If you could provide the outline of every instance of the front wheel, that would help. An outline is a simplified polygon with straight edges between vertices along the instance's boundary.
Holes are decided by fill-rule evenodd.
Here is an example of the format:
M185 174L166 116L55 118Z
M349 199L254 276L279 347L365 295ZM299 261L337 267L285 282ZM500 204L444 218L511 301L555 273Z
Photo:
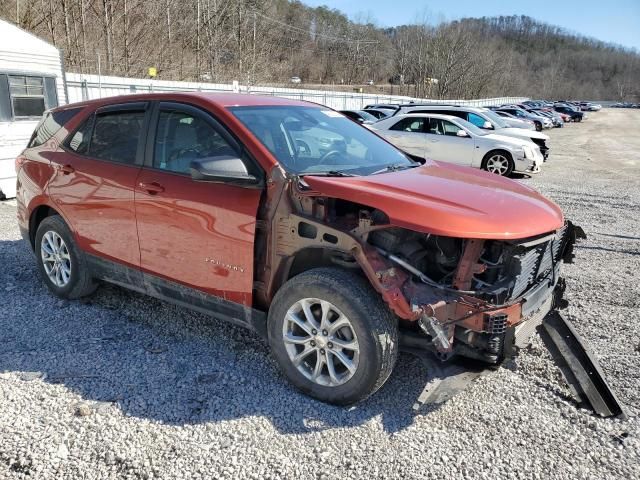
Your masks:
M492 151L487 154L484 159L481 167L488 172L497 174L503 176L508 176L513 172L514 164L510 154L504 151Z
M335 268L318 268L297 275L284 284L276 295L270 309L268 323L270 347L284 374L294 386L306 394L325 402L343 405L362 401L379 389L390 376L398 355L398 329L396 320L388 308L364 278L354 273Z

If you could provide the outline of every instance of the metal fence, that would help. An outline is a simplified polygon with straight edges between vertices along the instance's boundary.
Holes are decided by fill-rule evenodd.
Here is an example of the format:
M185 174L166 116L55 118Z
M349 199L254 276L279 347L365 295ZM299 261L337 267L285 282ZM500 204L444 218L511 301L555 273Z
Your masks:
M235 82L231 84L218 84L141 79L121 77L109 77L94 75L86 75L68 72L66 78L69 95L69 102L76 102L86 100L120 95L155 92L186 92L190 91L213 92L234 92L267 95L314 102L336 109L361 109L368 104L422 102L446 103L469 106L490 106L508 103L520 103L528 97L506 97L466 100L438 100L392 95L380 95L365 93L357 93L303 89L304 88L286 88L263 86L243 86Z

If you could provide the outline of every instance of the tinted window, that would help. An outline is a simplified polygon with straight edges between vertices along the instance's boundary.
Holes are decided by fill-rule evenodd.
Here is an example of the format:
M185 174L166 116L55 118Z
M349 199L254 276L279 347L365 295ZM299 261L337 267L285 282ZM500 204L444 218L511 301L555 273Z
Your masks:
M31 147L39 146L50 138L64 125L79 112L82 108L75 108L54 112L50 112L45 114L36 128L32 136L28 146Z
M392 126L390 130L398 131L413 132L423 132L425 118L421 117L416 118L414 117L408 117L401 120Z
M67 147L78 154L85 155L88 153L88 149L90 142L91 134L95 117L92 114L77 130L66 143Z
M159 117L154 150L153 167L161 169L181 173L188 173L192 161L215 157L235 154L233 149L215 129L202 118L181 111L161 111Z
M92 157L121 163L134 164L141 133L145 112L141 111L137 112L117 111L115 112L107 112L96 115L88 155Z

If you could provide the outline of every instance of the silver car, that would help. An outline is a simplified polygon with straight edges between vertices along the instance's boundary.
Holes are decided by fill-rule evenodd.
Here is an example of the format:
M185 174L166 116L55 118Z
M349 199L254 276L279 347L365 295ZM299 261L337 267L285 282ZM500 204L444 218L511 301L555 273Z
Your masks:
M479 128L465 120L450 115L428 114L399 114L380 121L368 127L402 150L412 155L455 164L480 168L496 174L507 176L514 172L538 172L544 160L539 147L529 140L501 135Z

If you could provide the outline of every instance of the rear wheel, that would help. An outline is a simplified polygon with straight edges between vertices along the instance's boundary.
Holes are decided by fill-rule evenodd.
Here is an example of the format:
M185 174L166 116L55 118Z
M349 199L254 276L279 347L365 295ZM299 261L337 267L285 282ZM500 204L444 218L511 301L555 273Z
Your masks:
M487 154L484 159L481 167L488 172L497 174L503 176L508 176L513 172L514 164L510 154L505 151L492 151Z
M46 285L55 295L69 299L78 298L90 294L95 290L96 286L87 269L84 259L74 243L72 234L62 218L57 215L45 218L40 224L36 232L35 243L35 250L39 271Z
M337 404L349 404L363 400L380 388L392 372L398 353L398 333L396 320L380 297L363 278L353 273L334 268L318 268L303 273L293 278L283 285L275 297L269 312L269 342L275 357L283 372L290 382L303 392L322 401Z

